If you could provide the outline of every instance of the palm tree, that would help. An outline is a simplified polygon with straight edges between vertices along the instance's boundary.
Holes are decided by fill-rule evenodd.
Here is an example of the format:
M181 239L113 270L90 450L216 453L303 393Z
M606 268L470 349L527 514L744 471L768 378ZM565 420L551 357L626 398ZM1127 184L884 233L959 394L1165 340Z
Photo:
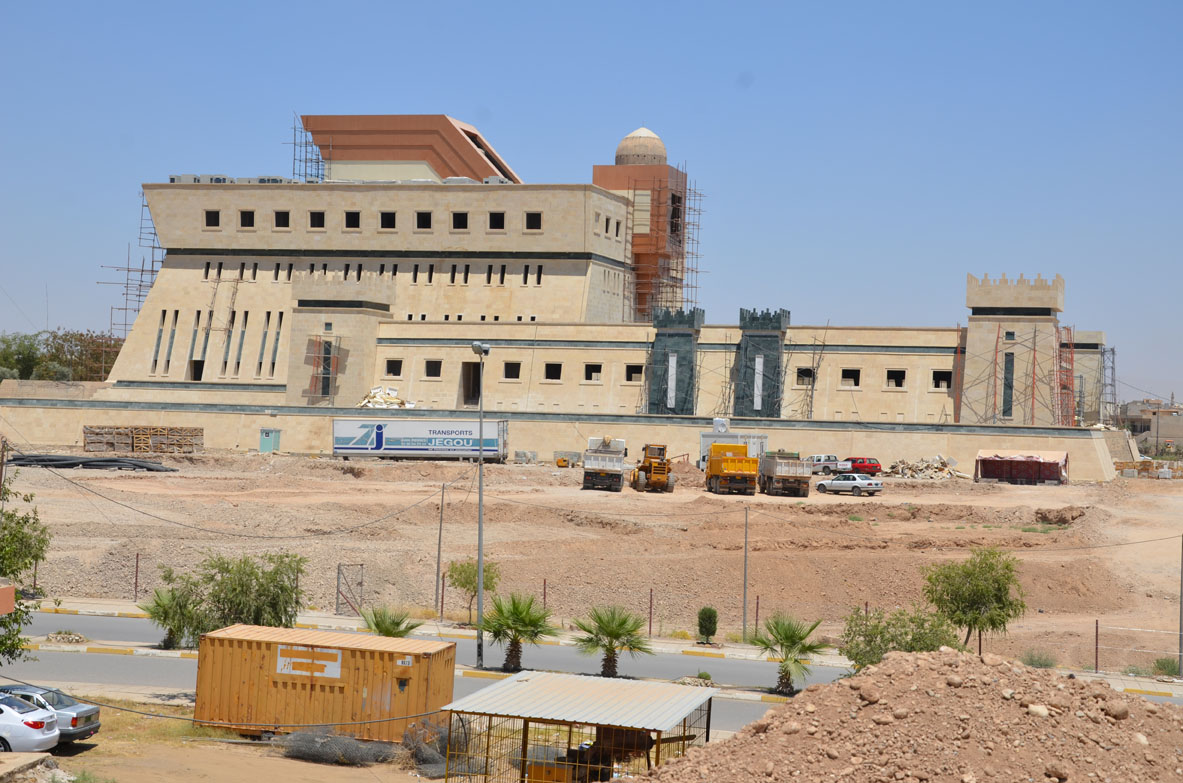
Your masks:
M409 613L404 611L398 611L383 607L376 607L371 609L362 609L361 614L364 624L364 628L381 636L399 638L407 636L424 623L409 620Z
M626 652L635 657L641 654L654 654L648 642L640 633L643 622L642 618L618 606L592 607L587 618L576 620L575 625L584 635L575 638L575 644L580 653L591 655L602 654L602 677L617 677L617 664L620 651Z
M535 597L513 593L508 598L494 596L492 610L484 615L481 630L490 634L492 642L507 645L502 667L503 671L514 672L522 670L521 662L523 643L537 645L543 638L556 635L558 629L549 623L551 612L536 604Z
M184 632L184 621L181 615L179 603L173 590L169 588L156 587L151 600L137 607L148 614L150 621L164 629L165 635L160 644L162 649L170 650L177 648L183 640Z
M808 626L802 621L778 612L766 621L763 631L758 630L751 641L763 652L781 659L775 692L790 695L795 694L794 679L803 680L810 671L805 659L820 654L825 648L825 643L809 641L809 637L820 623L820 619Z

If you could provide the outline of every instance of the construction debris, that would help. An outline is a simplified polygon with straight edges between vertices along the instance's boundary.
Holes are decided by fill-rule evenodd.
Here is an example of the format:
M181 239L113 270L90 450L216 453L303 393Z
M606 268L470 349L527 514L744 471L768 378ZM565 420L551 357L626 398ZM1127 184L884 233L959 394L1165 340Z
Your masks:
M120 426L95 426L83 425L84 452L146 453L197 453L203 450L203 429L198 427Z
M372 388L356 407L360 408L383 409L414 408L415 404L399 397L397 388L377 386Z
M945 458L939 455L929 458L923 458L917 461L899 460L893 462L883 475L912 479L940 479L961 478L968 479L972 477L955 469L956 462Z

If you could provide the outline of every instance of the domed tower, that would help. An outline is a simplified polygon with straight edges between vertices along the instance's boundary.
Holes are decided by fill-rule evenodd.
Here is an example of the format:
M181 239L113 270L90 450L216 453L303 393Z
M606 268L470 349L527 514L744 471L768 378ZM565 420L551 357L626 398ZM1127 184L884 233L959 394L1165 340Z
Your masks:
M642 126L623 138L616 149L615 158L615 165L652 165L663 166L667 164L667 157L666 148L659 136L647 128Z
M686 216L697 214L697 196L689 186L685 171L668 164L666 145L656 133L643 126L626 135L617 145L614 165L597 165L593 167L593 184L624 196L630 200L629 214L630 236L633 259L631 281L632 319L648 322L658 310L686 308L695 306L696 248L695 223Z

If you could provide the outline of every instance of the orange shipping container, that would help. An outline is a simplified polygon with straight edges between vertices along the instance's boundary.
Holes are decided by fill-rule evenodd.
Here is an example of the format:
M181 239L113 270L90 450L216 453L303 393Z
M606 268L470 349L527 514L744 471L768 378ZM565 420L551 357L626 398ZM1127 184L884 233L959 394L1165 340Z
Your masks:
M451 702L454 693L455 643L309 630L266 627L239 624L202 635L199 648L195 717L198 723L223 724L247 734L296 732L298 724L348 723L330 731L359 738L398 742L407 726L419 719L405 717L430 713Z

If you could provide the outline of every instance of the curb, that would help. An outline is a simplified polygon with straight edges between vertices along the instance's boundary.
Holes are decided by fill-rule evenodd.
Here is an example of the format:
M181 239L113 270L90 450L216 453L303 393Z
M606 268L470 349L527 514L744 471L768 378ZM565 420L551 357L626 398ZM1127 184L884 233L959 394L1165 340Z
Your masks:
M36 608L35 612L51 614L117 617L139 619L149 619L149 614L142 612L103 610L75 609L55 607L43 607Z
M182 659L197 659L198 654L194 652L178 650L161 650L149 648L118 647L95 645L71 645L59 644L27 643L22 645L22 649L32 651L116 655Z

